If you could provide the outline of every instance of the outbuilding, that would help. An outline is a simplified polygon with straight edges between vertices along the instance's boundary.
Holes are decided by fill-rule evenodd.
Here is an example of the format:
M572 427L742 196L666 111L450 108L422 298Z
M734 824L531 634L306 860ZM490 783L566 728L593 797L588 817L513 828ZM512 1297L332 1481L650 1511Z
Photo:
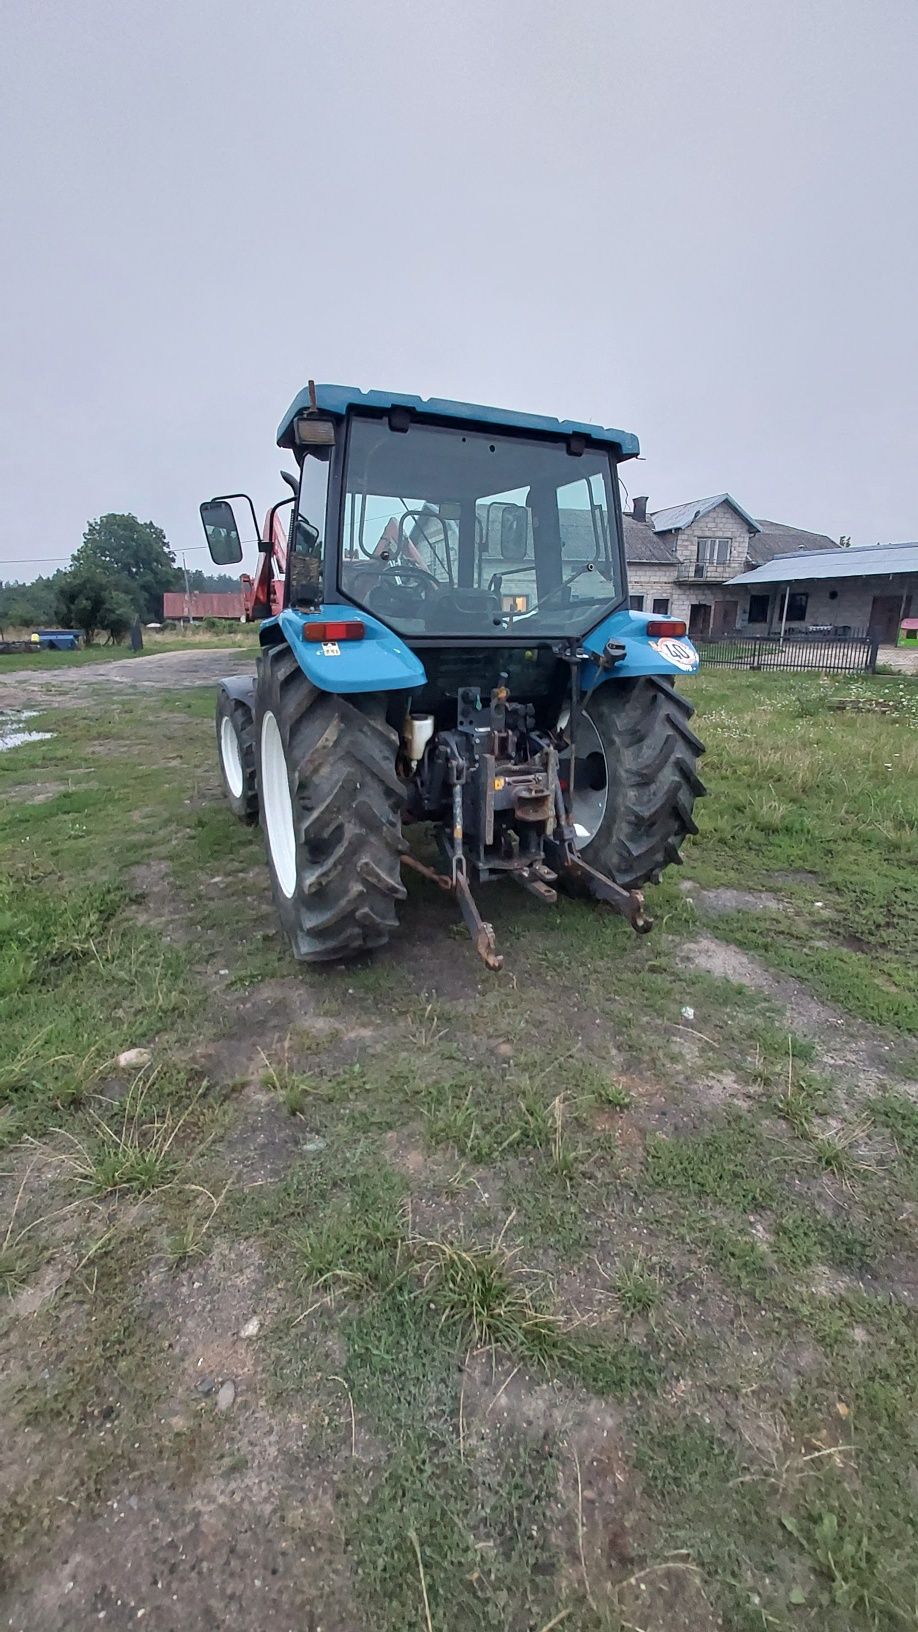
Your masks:
M739 599L739 625L748 627L750 633L775 634L784 631L821 633L843 637L868 633L881 646L896 644L900 628L918 602L918 542L779 554L760 566L731 578L728 587Z

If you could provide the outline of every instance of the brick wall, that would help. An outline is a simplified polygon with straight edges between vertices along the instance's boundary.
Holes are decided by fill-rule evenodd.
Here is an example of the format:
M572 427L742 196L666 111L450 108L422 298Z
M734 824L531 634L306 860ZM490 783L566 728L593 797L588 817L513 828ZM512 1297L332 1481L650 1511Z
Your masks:
M745 567L751 533L747 522L727 503L722 503L678 533L668 535L667 539L684 568L692 569L696 563L699 538L727 538L731 540L730 558L723 570L726 577L739 574ZM686 578L676 582L675 569L670 569L671 615L690 622L692 605L714 606L716 602L728 599L742 601L741 593L727 589L722 581ZM628 570L654 572L661 569L648 568Z
M650 564L628 563L629 595L644 595L643 611L651 612L654 598L664 597L670 600L669 613L674 616L682 616L675 608L676 587L675 582L675 567L657 563Z
M710 537L731 538L731 552L729 564L735 574L743 571L747 556L749 539L753 536L747 522L728 504L722 503L673 537L673 546L680 561L692 565L697 559L697 539Z
M874 596L911 594L911 615L918 615L918 575L898 575L886 579L817 580L795 586L808 595L805 618L796 622L788 618L787 627L802 630L809 626L846 627L859 632L868 629ZM722 581L690 578L677 582L675 565L628 563L629 594L644 596L643 611L651 612L654 598L668 598L670 616L690 622L692 606L704 605L712 607L725 600L737 602L737 626L758 634L766 634L770 623L748 625L749 596L757 591L746 586L737 589ZM731 538L731 556L727 570L731 576L744 571L751 536L748 525L729 504L720 505L679 533L666 536L683 567L693 567L697 559L697 540L708 537ZM770 594L771 629L780 628L783 588L764 584L759 592Z
M644 595L644 611L652 611L653 598L666 597L670 602L668 615L689 621L691 607L699 603L711 606L717 601L728 597L741 602L741 591L726 591L724 586L705 582L677 581L675 567L668 568L659 564L642 564L630 563L628 567L629 595Z

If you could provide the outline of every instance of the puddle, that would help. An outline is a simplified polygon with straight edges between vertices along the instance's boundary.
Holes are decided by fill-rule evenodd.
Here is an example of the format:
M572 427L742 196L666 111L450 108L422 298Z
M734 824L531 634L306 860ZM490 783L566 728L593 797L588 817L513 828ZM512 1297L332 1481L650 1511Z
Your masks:
M0 713L0 752L31 742L50 739L55 733L43 731L31 731L22 728L24 721L34 717L36 710L21 710L14 713Z

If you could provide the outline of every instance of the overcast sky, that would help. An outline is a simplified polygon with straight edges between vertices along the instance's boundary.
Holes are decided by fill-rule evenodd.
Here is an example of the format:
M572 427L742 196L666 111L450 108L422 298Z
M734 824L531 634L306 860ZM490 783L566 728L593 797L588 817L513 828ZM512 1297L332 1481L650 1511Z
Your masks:
M619 425L640 434L645 460L623 468L630 493L649 493L652 509L728 489L752 513L866 543L918 537L918 294L915 271L918 230L918 6L911 0L408 0L0 0L3 213L0 240L0 577L50 571L78 545L87 519L113 509L157 520L192 566L207 566L196 505L216 490L248 488L259 510L282 493L273 434L284 407L307 378L461 398Z

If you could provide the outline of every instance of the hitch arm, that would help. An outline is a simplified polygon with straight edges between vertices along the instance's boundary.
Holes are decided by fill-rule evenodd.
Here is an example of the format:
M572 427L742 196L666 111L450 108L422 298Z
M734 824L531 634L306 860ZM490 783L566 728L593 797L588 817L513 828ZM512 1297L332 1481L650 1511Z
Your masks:
M503 956L496 951L496 941L492 925L481 917L473 897L463 868L457 870L454 878L450 878L423 863L410 853L402 856L402 865L407 866L457 899L464 921L472 939L476 952L488 968L497 971L503 967Z
M545 836L544 847L545 858L559 874L563 874L577 882L595 899L601 900L626 919L637 933L648 933L654 921L646 914L643 892L639 890L627 890L586 862L578 850L574 829L567 816L559 787L556 791L556 808L557 824L554 837Z

